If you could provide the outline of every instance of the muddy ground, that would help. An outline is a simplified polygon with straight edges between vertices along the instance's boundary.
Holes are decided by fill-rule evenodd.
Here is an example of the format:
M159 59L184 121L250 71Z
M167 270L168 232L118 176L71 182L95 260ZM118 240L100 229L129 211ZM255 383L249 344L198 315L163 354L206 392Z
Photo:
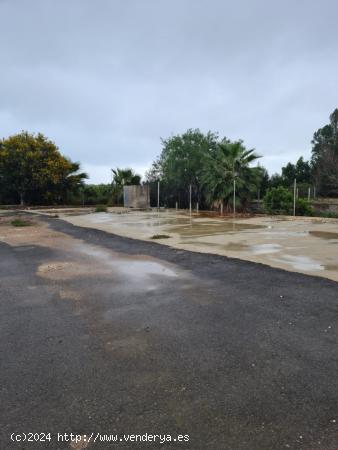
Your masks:
M0 222L0 278L1 296L0 335L1 357L1 449L128 448L262 450L297 449L312 450L336 450L338 427L338 364L337 343L338 284L332 281L271 268L267 266L215 255L195 253L113 235L99 230L77 227L56 218L32 218L33 224L24 228L10 225L11 217L3 215ZM48 444L12 444L10 434L30 431L58 433L157 433L190 435L189 443L116 445L84 443L77 447L54 440Z

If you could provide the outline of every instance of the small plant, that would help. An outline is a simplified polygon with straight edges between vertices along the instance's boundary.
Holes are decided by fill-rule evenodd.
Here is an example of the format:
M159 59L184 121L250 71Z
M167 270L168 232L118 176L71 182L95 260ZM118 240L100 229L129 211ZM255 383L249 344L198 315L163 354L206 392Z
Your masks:
M292 208L293 198L292 194L285 188L281 186L269 188L264 198L264 207L268 213L283 214L289 214Z
M11 225L17 227L23 227L32 225L32 222L25 220L19 219L15 219L11 221Z
M97 205L95 209L95 212L107 212L107 206L105 205Z
M313 216L314 214L314 210L308 200L302 198L298 198L296 202L296 215L303 216Z
M156 234L152 236L151 239L165 239L170 238L170 236L165 234Z
M338 213L330 211L325 211L327 212L321 212L316 214L316 216L320 217L329 218L338 218Z

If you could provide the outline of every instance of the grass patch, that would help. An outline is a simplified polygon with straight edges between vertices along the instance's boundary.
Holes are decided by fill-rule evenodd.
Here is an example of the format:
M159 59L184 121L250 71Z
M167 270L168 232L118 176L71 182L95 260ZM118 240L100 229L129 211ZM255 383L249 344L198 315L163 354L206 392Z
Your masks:
M97 205L95 209L95 212L107 212L107 206L105 205Z
M11 225L15 227L23 227L32 225L32 222L30 221L19 219L15 219L11 221Z
M156 234L152 236L151 235L151 239L165 239L170 238L170 236L165 234Z

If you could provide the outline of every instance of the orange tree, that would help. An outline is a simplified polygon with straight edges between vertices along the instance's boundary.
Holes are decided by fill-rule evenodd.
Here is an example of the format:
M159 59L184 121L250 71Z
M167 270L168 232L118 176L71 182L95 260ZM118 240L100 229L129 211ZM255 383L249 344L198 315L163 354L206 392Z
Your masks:
M57 146L50 140L40 133L36 135L24 131L0 141L0 190L2 203L8 201L33 204L46 203L57 203L66 202L68 194L76 192L88 175L79 171L80 167L79 163L73 162L61 154Z

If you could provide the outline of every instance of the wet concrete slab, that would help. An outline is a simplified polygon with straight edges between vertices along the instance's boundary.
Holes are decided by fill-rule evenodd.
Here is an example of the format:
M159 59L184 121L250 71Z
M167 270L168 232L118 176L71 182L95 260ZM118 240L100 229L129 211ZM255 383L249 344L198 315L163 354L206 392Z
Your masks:
M191 216L187 213L174 211L148 212L144 211L134 212L129 211L124 214L104 213L91 214L76 216L61 216L66 220L76 225L95 228L119 235L138 239L149 240L155 235L162 234L170 236L166 239L158 239L161 244L198 252L208 252L247 260L285 269L329 278L338 281L338 252L336 244L338 243L338 221L333 219L296 218L275 216L246 218L242 219L207 217L203 214Z

